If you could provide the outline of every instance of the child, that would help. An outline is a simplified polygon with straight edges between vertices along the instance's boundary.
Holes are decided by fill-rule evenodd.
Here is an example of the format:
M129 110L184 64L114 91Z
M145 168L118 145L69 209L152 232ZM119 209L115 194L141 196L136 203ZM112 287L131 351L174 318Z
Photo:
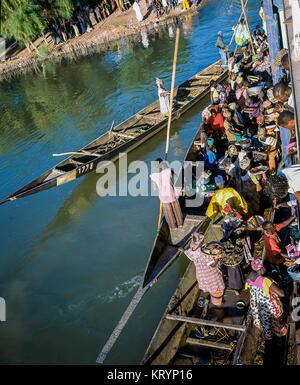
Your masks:
M215 80L211 80L210 83L210 91L211 103L215 105L219 104L219 94L217 90L216 89L217 84Z

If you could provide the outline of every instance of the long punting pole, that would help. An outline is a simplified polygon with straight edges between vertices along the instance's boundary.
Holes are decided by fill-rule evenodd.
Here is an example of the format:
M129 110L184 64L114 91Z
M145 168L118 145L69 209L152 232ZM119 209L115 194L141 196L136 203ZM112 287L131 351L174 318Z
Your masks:
M174 91L175 79L176 69L178 50L180 32L180 28L178 27L176 31L176 36L174 54L173 64L172 77L171 88L170 99L170 103L168 119L167 130L166 144L165 155L165 160L167 160L168 150L169 152L169 146L170 132L172 117L173 105ZM160 202L159 218L158 221L157 232L159 232L161 222L162 214L162 203Z
M111 349L115 343L130 317L138 304L144 295L152 285L156 281L154 280L144 287L141 285L133 298L127 308L122 317L98 356L96 360L97 363L103 363ZM174 91L175 77L178 48L180 30L181 29L177 28L174 55L173 66L172 79L170 99L170 106L168 119L167 132L166 146L165 155L165 161L167 157L169 146L170 131L173 106ZM161 219L162 205L160 203L160 213L159 226Z

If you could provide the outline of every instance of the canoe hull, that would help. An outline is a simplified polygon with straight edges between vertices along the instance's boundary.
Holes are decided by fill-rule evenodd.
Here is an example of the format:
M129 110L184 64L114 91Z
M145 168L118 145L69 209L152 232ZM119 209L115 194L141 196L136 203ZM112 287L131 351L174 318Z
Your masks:
M129 153L158 133L167 126L167 118L160 119L155 115L151 116L149 115L157 113L158 101L156 101L140 111L120 124L111 132L107 132L90 143L78 151L86 151L97 154L97 149L102 148L110 141L112 136L117 134L125 129L126 134L120 134L126 136L127 132L130 139L103 154L96 156L83 154L76 157L72 156L64 160L40 176L12 194L0 202L2 204L8 201L28 196L60 185L69 182L96 170L100 162L111 161L113 162L117 160L120 153ZM201 91L194 98L188 97L187 102L180 102L180 99L184 98L185 93L184 88L184 84L198 81L197 77L204 73L203 76L209 78L209 74L205 75L208 71L216 70L220 68L218 61L194 76L180 86L176 88L175 93L179 102L185 104L174 106L174 111L172 115L172 121L179 119L181 115L191 108L202 99L208 95L210 90L210 86L203 86ZM138 135L131 138L130 133L132 129L140 126L145 130ZM223 82L227 75L227 71L224 71L214 76L218 82ZM154 122L160 120L151 126L149 122ZM187 95L194 92L190 90ZM142 123L137 125L140 121Z

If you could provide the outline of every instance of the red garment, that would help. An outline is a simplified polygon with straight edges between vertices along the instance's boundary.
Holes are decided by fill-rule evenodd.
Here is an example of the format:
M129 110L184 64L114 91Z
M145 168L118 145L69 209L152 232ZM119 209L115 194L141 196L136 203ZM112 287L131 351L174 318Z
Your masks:
M277 233L277 232L283 228L283 226L281 223L275 225L276 229L276 233L272 234L273 235L267 234L265 230L264 232L265 242L265 252L266 252L265 256L266 260L273 264L278 265L284 261L284 257L281 256L282 251L283 253L282 243Z
M225 132L224 125L224 121L223 117L221 113L217 113L216 117L211 116L209 117L207 122L211 127L214 131L221 130L224 134Z

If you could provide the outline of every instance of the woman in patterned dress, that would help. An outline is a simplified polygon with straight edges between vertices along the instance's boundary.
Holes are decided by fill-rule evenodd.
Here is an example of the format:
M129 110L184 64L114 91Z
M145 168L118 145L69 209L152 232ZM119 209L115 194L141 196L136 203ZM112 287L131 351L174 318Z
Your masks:
M215 261L210 257L204 255L201 250L201 245L205 235L195 232L192 237L192 241L188 250L182 250L189 259L194 262L196 270L196 276L198 283L200 289L205 292L209 292L211 297L211 302L216 306L222 306L222 299L225 287L222 273L220 269L219 270L220 264L218 261Z
M268 277L263 277L266 271L261 260L259 259L255 259L250 263L253 270L249 275L246 284L250 289L250 307L254 326L255 326L264 331L265 339L269 340L273 338L274 335L280 337L286 335L287 331L287 325L283 320L283 307L279 297L284 297L284 292L276 285L275 281Z

